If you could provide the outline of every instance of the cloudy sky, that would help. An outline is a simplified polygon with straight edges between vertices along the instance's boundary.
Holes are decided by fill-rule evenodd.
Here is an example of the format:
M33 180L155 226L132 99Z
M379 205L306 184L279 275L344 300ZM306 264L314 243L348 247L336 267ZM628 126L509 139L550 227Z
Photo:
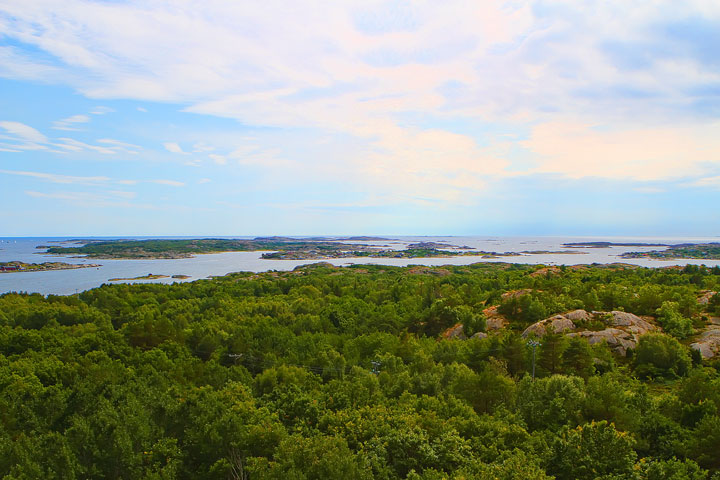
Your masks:
M0 235L265 235L269 234L720 235L720 4L717 0L659 1L384 1L104 0L0 0Z

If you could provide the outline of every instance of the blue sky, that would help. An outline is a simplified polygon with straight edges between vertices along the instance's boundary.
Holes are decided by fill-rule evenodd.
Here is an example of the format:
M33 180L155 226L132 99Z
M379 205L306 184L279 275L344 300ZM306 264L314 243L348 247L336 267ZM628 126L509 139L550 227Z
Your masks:
M597 235L718 235L720 195L720 6L717 1L607 1L287 2L170 1L0 0L0 235L314 235L318 234Z

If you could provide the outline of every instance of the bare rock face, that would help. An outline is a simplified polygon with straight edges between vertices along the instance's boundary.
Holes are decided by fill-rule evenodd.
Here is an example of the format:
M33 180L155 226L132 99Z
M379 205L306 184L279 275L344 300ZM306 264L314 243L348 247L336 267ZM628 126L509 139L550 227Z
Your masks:
M523 338L535 333L536 336L542 336L546 334L549 327L551 327L556 332L561 332L574 329L575 325L572 320L571 320L564 315L559 314L535 323L526 328L522 334Z
M720 354L720 327L715 326L713 325L706 330L700 337L697 342L692 343L690 347L700 352L704 359L711 358L719 354Z
M503 329L507 325L507 321L501 317L492 317L486 319L486 330L490 331Z
M467 339L466 335L465 335L463 326L460 322L454 326L449 328L441 334L443 338L450 339L456 339L463 340Z
M503 328L507 325L507 321L498 311L498 306L492 306L483 310L483 314L485 315L486 319L486 330L490 331L494 330L498 330Z
M637 335L642 335L649 332L656 331L657 327L645 320L631 313L616 311L609 312L612 316L611 325L615 327L625 327L630 332Z
M509 298L514 298L522 296L533 292L533 289L521 289L519 290L509 291L502 294L501 297L504 301L505 300Z
M486 333L482 332L477 332L470 337L472 338L478 338L483 339L488 337L488 335Z
M631 333L615 328L608 328L601 331L585 331L567 334L568 337L579 336L587 339L590 344L596 344L605 341L610 348L617 353L625 356L628 348L635 348L637 344L637 337Z
M606 329L599 331L589 331L589 330L568 334L568 336L580 336L588 339L589 343L594 344L605 341L610 348L617 353L625 356L629 348L635 349L640 336L650 332L657 331L658 327L646 320L638 316L631 313L619 311L606 312L594 311L587 315L586 319L602 319L609 325Z
M712 297L718 293L714 291L703 291L701 296L697 299L698 304L705 305L707 305Z
M582 321L587 321L592 319L592 316L586 311L582 309L578 309L565 313L564 316L569 319L575 322Z
M532 273L529 274L530 277L537 277L547 275L552 275L557 274L561 272L561 269L557 267L553 266L549 267L547 267L541 268Z

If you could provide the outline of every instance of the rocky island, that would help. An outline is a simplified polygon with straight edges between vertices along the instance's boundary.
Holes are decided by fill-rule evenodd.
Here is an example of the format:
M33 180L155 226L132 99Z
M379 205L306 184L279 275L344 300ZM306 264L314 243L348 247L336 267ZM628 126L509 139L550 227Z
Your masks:
M102 265L94 264L72 264L61 262L28 263L17 261L12 261L10 262L0 262L0 273L33 272L38 271L61 270L99 267Z
M52 246L45 253L60 255L82 255L90 258L113 259L172 259L189 258L199 254L241 251L266 251L262 255L262 259L299 260L321 260L337 258L354 258L361 257L384 258L448 258L462 256L475 256L487 259L513 256L543 254L578 254L585 253L571 250L549 251L497 252L476 250L468 246L458 246L446 243L424 242L409 244L402 250L389 248L385 245L361 244L349 244L342 241L323 238L257 237L253 239L121 240L88 241L84 245L68 247ZM349 237L354 239L371 237Z
M164 275L156 274L149 273L149 274L141 276L128 278L112 278L107 281L113 282L118 281L144 280L151 280L165 278L169 278L168 275Z
M573 248L599 248L622 247L667 247L667 244L655 243L645 243L623 242L592 241L594 242L571 242L562 244L564 247Z
M662 260L689 259L714 260L720 260L720 243L692 244L688 243L686 244L671 245L665 250L655 250L644 252L629 252L619 255L623 258L646 258Z

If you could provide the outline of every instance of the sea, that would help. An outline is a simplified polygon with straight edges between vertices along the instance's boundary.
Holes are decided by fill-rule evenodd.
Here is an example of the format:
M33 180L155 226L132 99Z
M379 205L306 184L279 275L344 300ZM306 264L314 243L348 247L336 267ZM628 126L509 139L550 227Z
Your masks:
M261 258L263 251L204 254L182 259L124 260L95 259L46 254L43 245L70 245L73 237L0 237L0 262L19 261L28 263L61 262L76 264L98 264L98 267L49 271L0 273L0 293L21 292L60 295L71 295L109 283L116 278L133 278L151 274L169 277L150 280L126 280L125 283L169 283L199 280L241 271L258 272L273 271L289 271L301 265L316 263L321 260L277 260ZM397 266L418 265L432 266L449 265L464 265L481 262L502 262L522 264L563 265L625 263L648 267L660 267L691 264L713 266L720 264L718 260L677 260L625 259L618 256L625 252L663 249L663 247L621 247L569 249L562 244L574 242L653 243L671 244L720 242L720 237L671 238L667 237L558 237L438 236L383 236L381 240L367 240L354 242L401 250L411 243L436 242L494 252L516 252L517 255L485 259L475 256L462 256L450 258L344 258L323 260L337 266L346 266L354 264L377 264ZM92 240L120 239L183 238L204 238L200 237L92 237ZM563 251L575 250L577 254L522 254L523 251ZM187 279L169 278L173 275L188 275ZM252 238L248 237L211 237L216 238Z

